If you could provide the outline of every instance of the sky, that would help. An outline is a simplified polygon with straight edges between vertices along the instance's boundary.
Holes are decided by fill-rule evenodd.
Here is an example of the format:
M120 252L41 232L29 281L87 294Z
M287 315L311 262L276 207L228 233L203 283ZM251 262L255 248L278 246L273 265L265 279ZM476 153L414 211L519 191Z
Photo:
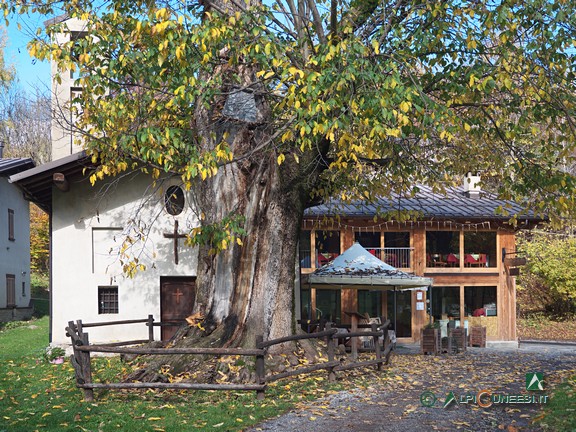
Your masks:
M7 28L2 23L2 27L6 32L7 39L4 54L6 64L11 64L15 69L17 78L21 88L30 93L34 93L36 88L43 92L49 93L50 81L50 66L48 61L41 62L31 57L28 52L27 45L38 27L43 27L43 23L47 18L36 14L16 17L12 17ZM19 21L21 25L21 30L19 30L17 24Z

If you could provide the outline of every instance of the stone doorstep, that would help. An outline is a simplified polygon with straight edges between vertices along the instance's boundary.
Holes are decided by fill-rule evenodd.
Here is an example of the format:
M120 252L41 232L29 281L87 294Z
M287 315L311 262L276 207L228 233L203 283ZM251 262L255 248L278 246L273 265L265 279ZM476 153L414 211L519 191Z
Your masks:
M522 339L524 340L519 340L519 344L522 345L531 345L535 344L548 345L556 345L569 347L570 346L576 346L576 340L546 340L526 339Z
M513 341L488 341L487 339L486 344L486 348L503 349L518 349L519 347L519 343L517 340Z

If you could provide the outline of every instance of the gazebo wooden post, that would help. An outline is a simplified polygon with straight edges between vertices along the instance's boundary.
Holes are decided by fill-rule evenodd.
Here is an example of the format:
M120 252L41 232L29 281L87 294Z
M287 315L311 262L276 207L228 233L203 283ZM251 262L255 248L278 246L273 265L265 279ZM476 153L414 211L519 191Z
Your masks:
M352 356L353 360L357 360L358 356L358 338L356 337L352 337L351 340L351 346ZM358 318L356 313L355 313L351 315L351 331L352 333L357 332L358 328Z
M351 333L358 332L358 327L359 319L364 317L356 311L345 311L346 314L350 316L351 320ZM351 337L351 352L353 360L357 360L358 356L358 337Z

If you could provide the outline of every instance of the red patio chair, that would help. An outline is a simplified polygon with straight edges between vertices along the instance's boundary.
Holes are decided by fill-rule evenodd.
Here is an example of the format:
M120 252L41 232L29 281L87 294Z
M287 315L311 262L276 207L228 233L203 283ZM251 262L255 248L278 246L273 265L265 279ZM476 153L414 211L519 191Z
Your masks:
M476 259L470 254L465 254L464 258L464 262L465 266L469 267L476 263Z
M485 267L487 263L487 258L486 254L479 254L479 257L476 264L479 266L477 267Z
M454 267L458 266L459 264L459 260L453 253L449 253L451 254L448 254L447 259L446 259L449 266Z

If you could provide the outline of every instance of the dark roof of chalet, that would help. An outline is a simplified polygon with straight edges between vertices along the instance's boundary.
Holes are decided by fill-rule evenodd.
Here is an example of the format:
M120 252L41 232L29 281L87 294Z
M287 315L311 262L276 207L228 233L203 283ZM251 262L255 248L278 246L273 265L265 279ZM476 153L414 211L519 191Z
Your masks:
M52 205L52 199L53 177L54 173L62 173L67 178L82 173L84 169L93 167L85 152L82 151L19 173L10 176L10 182L17 184L24 191L26 198L32 201L44 210L50 213Z
M58 24L65 21L69 19L70 17L67 13L63 13L65 14L62 14L44 21L44 26L47 27Z
M27 170L34 167L35 165L32 159L28 158L0 158L0 176L4 176L7 177L14 174Z
M372 217L382 215L391 215L399 211L416 213L419 218L427 220L433 219L442 220L465 220L476 221L481 220L508 221L512 215L517 215L520 219L532 222L539 222L543 219L526 212L521 205L510 201L500 200L485 192L476 195L467 193L463 187L448 188L445 195L434 191L426 186L419 186L420 192L413 197L405 197L395 196L391 198L382 198L370 203L363 202L343 203L336 200L330 203L316 206L306 210L305 216L310 217L336 216L345 217ZM496 211L502 207L508 214L500 214Z

